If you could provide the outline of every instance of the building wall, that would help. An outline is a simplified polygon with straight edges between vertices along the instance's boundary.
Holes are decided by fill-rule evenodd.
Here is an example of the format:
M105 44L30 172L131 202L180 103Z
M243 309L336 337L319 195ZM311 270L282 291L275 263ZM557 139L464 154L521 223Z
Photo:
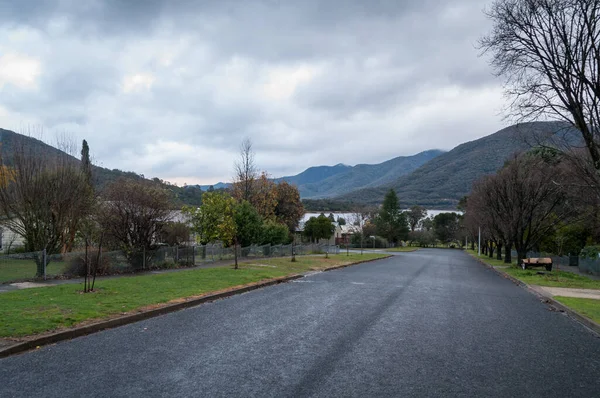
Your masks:
M3 226L0 226L0 250L4 252L9 249L9 245L11 249L18 247L23 246L25 240L19 235L14 233L14 232Z

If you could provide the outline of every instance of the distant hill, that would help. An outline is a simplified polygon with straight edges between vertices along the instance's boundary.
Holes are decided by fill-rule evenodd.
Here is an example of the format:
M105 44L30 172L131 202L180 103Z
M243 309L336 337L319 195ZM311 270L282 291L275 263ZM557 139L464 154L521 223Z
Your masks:
M300 189L301 196L305 197L302 192L302 187L308 184L312 184L320 182L328 178L345 172L353 168L352 167L341 163L334 166L317 166L309 168L299 174L292 176L287 176L274 179L275 182L285 181L296 186Z
M277 182L286 181L297 186L303 199L315 199L328 198L344 194L362 188L379 186L395 180L400 176L411 172L428 161L445 152L437 150L430 150L411 156L402 156L377 164L359 164L355 166L351 166L340 163L334 166L317 166L309 168L297 175L273 179Z
M411 173L400 177L389 183L376 187L358 190L342 195L337 195L336 200L370 204L381 203L386 192L391 188L396 190L403 206L409 206L415 204L420 204L430 208L446 208L455 207L459 199L470 192L473 182L482 176L488 174L492 174L502 167L508 158L515 153L528 150L538 142L569 131L568 125L561 122L533 122L510 126L486 137L459 145L450 151L432 159Z
M378 187L394 181L399 177L410 173L422 165L444 153L443 151L437 150L430 150L411 156L403 156L397 157L379 164L359 164L353 167L347 166L345 170L322 180L316 182L298 185L302 199L317 199L333 197L359 189L363 188Z
M194 185L203 191L205 192L209 190L211 186L215 190L222 189L226 189L230 187L232 185L229 183L218 182L218 183L211 185Z
M35 138L19 134L13 131L0 128L0 148L3 156L9 159L15 147L16 140L24 140L25 144L37 152L51 155L63 152ZM193 205L201 205L201 190L195 187L178 187L154 177L152 181L156 182L173 193L173 198L174 206L178 207L184 204ZM127 172L116 169L111 170L103 167L93 166L94 183L97 189L101 191L108 184L122 177L133 179L145 179L144 177L133 172ZM79 162L78 158L71 156L75 162ZM93 148L91 150L93 154Z

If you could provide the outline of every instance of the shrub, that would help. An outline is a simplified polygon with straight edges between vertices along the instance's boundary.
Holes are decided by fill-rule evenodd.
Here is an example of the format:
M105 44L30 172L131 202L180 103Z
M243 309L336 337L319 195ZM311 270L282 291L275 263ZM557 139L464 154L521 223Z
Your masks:
M580 253L580 257L593 259L597 259L599 258L600 250L600 245L593 245L589 246L586 246L582 249Z
M79 254L73 256L67 261L67 265L64 271L65 274L69 276L78 276L83 277L87 274L84 255ZM107 256L102 256L100 263L96 271L96 275L108 275L117 272L112 266L110 258ZM97 262L97 260L94 250L89 255L91 271L92 275Z

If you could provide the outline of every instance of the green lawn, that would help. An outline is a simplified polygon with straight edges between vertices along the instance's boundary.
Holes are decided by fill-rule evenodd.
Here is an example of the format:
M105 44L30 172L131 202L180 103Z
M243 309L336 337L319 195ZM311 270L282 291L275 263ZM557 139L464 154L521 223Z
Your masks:
M530 269L524 270L515 267L501 270L505 272L529 285L535 285L553 287L578 288L589 289L600 289L600 280L594 280L581 275L563 271L557 271L547 272L542 269ZM539 271L543 271L543 274L538 274Z
M497 260L494 254L494 258L490 258L487 256L483 256L485 255L478 256L477 251L474 251L469 249L465 251L467 252L473 256L482 260L488 264L494 266L494 267L498 266L505 267L510 265L511 264L507 264L502 260ZM512 264L516 266L516 259L513 259Z
M36 265L34 259L22 259L8 258L0 255L0 283L4 283L34 278L36 273ZM61 274L65 265L63 262L50 262L47 267L47 271L48 275Z
M569 297L555 296L554 299L574 310L580 314L590 319L599 324L600 324L600 300L583 298L573 298Z
M70 284L0 293L0 337L17 337L31 335L76 325L84 321L108 317L183 298L196 296L232 287L311 270L319 270L333 266L386 257L384 254L366 253L345 255L347 254L331 255L327 259L322 256L298 256L296 262L292 263L289 257L256 260L242 264L240 269L236 270L227 267L189 270L159 274L128 276L97 282L95 293L81 294L82 284Z
M512 264L509 268L501 268L500 271L504 272L516 278L529 285L535 285L553 287L579 288L590 289L600 289L600 281L591 279L584 276L568 272L558 270L554 270L550 272L545 271L543 267L524 270L516 266L516 260ZM491 259L485 255L479 258L488 264L497 267L505 267L508 265L499 260ZM470 254L477 258L477 253L473 251L469 250ZM544 271L540 275L538 271Z
M551 287L577 288L588 289L600 289L600 280L594 280L581 275L558 270L547 272L541 268L523 270L517 267L515 261L510 268L503 268L498 269L516 278L529 285L535 285ZM578 313L589 318L600 324L600 300L592 299L555 296L554 298ZM507 266L503 262L487 257L481 256L479 258L488 264L494 266ZM477 253L469 250L470 254L477 258ZM538 271L545 271L539 275Z
M419 250L419 248L417 247L413 247L407 246L405 247L398 247L386 249L383 249L383 250L391 252L411 252Z

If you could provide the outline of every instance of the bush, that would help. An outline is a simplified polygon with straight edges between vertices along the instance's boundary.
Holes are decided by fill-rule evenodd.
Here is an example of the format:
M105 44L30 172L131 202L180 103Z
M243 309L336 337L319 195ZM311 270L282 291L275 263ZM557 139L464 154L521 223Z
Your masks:
M25 248L24 246L14 246L12 247L8 247L5 249L5 253L8 254L19 254L28 253Z
M597 259L599 258L600 250L600 246L598 245L593 245L589 246L585 246L581 251L579 255L584 258Z
M278 245L287 243L289 240L289 233L288 229L286 225L275 222L269 220L264 223L262 233L263 239L262 244Z
M421 247L428 247L436 245L436 240L433 231L421 230L417 230L410 233L411 246L413 243Z
M67 265L64 271L65 274L69 276L78 276L83 277L87 274L85 260L83 255L78 254L73 256L67 261ZM105 256L101 257L100 264L96 270L96 275L107 275L116 273L116 270L112 269L112 265L109 257ZM93 271L97 263L97 259L94 250L89 255L91 270L92 275Z

